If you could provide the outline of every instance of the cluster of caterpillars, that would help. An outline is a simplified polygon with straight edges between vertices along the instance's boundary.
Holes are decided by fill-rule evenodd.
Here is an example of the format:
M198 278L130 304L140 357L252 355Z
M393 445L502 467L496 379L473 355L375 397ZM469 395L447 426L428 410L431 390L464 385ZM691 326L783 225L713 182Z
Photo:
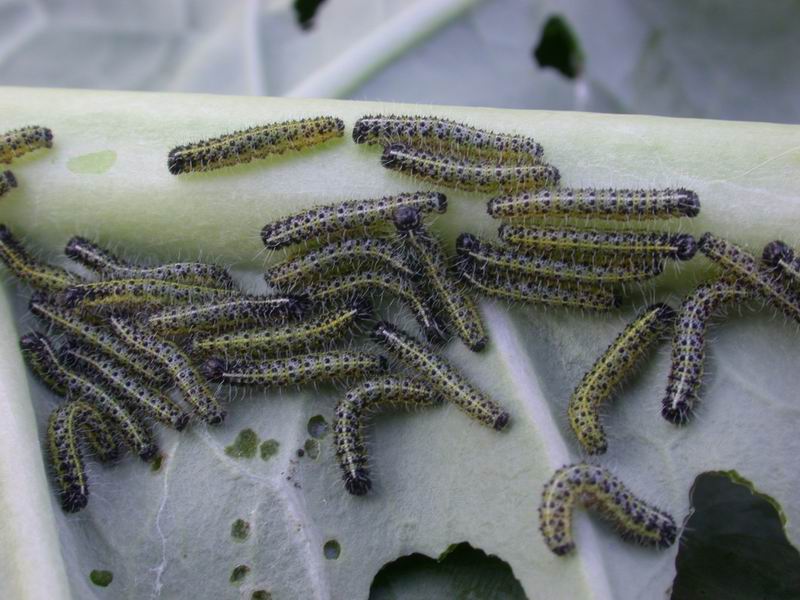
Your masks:
M599 411L623 380L658 341L673 333L673 357L661 415L679 425L690 417L702 378L706 324L722 305L761 296L794 320L800 320L800 261L785 243L774 241L765 248L761 262L740 248L709 233L698 241L687 233L574 225L566 220L601 223L695 217L701 208L697 194L687 189L607 189L559 187L559 169L543 160L543 146L527 136L496 133L441 118L375 115L358 119L352 132L355 143L382 145L382 166L445 187L500 194L488 200L487 214L501 221L497 242L462 233L451 256L426 224L426 215L446 213L448 200L443 193L424 191L317 206L264 225L260 235L268 251L303 245L267 269L265 279L273 291L268 295L243 294L225 269L213 264L186 263L146 266L127 263L82 237L71 239L64 253L95 275L91 280L34 259L5 226L0 226L0 257L11 272L35 289L30 312L61 336L58 341L33 331L19 341L32 371L54 392L68 399L51 413L48 436L49 455L64 510L75 511L86 505L88 488L82 453L90 449L100 461L113 461L126 446L148 461L158 452L149 427L154 420L181 431L194 418L216 425L226 414L208 382L273 387L328 381L351 382L335 409L334 444L346 491L358 496L372 489L363 430L367 416L382 407L420 408L450 402L477 422L500 432L510 423L509 412L466 380L436 349L454 335L476 353L487 347L488 337L473 296L604 312L619 307L625 287L660 275L669 260L688 261L699 250L723 268L718 280L699 286L676 310L663 303L646 307L619 335L578 385L569 403L569 422L585 452L597 455L608 449ZM671 516L633 496L617 478L601 466L579 463L558 470L545 487L540 508L540 526L547 546L559 556L572 551L571 512L576 501L592 506L616 523L624 538L663 548L675 542L678 528ZM317 145L344 135L344 121L330 116L262 125L172 149L167 164L172 174L211 170ZM388 321L375 319L371 339L393 360L375 353L334 347L354 337L387 296L403 304L415 318L425 342ZM0 144L0 161L51 142L49 130Z
M25 126L0 134L0 163L10 164L16 159L41 148L48 148L52 146L53 135L51 130L45 127L37 126ZM19 185L16 175L10 170L0 170L0 199Z

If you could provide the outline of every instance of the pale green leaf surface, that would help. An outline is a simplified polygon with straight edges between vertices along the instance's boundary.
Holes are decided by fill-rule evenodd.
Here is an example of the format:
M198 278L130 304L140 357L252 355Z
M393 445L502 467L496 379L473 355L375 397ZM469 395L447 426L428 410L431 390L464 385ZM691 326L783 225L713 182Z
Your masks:
M566 403L572 387L636 308L657 296L651 289L634 290L625 315L602 317L485 302L481 305L492 340L487 352L478 356L451 342L446 354L473 380L510 410L514 423L506 434L483 429L452 408L378 418L371 434L375 489L367 498L351 498L343 491L328 435L317 460L295 456L307 438L307 421L316 414L330 419L338 391L331 389L237 394L223 426L159 434L166 461L158 474L131 457L113 469L92 465L92 498L86 511L67 517L57 507L40 462L41 434L52 399L35 382L28 393L14 338L32 325L22 295L9 286L18 334L5 316L2 352L3 428L0 491L0 529L16 540L2 566L3 597L66 597L65 572L73 598L101 597L113 591L126 597L233 597L257 589L271 590L274 597L364 598L375 573L387 562L416 551L435 557L461 540L507 561L530 597L619 598L660 597L672 582L676 547L661 553L622 543L609 528L581 512L577 518L578 551L572 558L557 558L546 549L537 529L536 512L541 487L557 467L580 456L566 425ZM13 166L21 186L0 203L0 219L53 257L74 233L96 237L136 256L163 258L207 256L234 265L254 290L264 259L258 232L266 221L316 203L417 189L414 182L380 168L377 151L352 144L348 129L359 115L375 111L418 112L420 107L347 102L10 89L0 89L0 114L14 115L8 126L43 120L57 133L54 148ZM765 310L733 318L714 330L706 400L693 424L677 431L657 414L668 362L667 347L647 366L608 412L612 448L603 460L634 490L671 511L680 522L687 514L690 483L701 470L735 469L783 505L791 542L798 542L800 507L793 458L800 449L796 358L800 345L797 327ZM536 135L569 185L685 185L699 192L703 205L700 217L680 227L696 234L709 229L755 247L778 236L795 243L800 209L800 127L550 112L484 110L446 107L441 114L491 128ZM254 123L332 113L349 124L346 138L309 153L270 160L207 175L173 177L166 169L166 153L173 145ZM451 241L463 229L491 234L497 224L487 218L482 196L451 192L449 213L437 219L435 229ZM230 458L223 450L246 427L281 444L271 460ZM709 272L700 258L659 286L658 298L675 297ZM112 570L115 581L105 590L93 587L87 576L92 569ZM234 543L229 532L237 517L251 522L248 540ZM325 560L321 547L336 538L343 549L338 560ZM236 588L228 581L232 569L244 563L252 570ZM104 169L84 168L95 152Z

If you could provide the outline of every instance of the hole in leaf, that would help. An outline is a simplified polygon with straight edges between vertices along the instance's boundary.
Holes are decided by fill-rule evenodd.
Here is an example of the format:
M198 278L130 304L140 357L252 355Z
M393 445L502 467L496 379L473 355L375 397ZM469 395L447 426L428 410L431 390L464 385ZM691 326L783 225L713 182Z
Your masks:
M255 456L259 442L259 436L250 428L240 431L233 443L225 448L226 455L236 458L252 458Z
M264 440L260 446L260 455L263 460L267 461L278 452L279 446L280 445L278 441L274 439Z
M325 0L294 0L294 8L298 24L304 30L310 30L314 25L314 19L320 6Z
M272 596L271 593L265 590L255 590L251 596L251 600L272 600Z
M323 439L328 434L329 428L328 423L322 415L316 415L309 420L307 427L309 435L316 439Z
M466 541L452 546L437 559L416 553L402 557L383 566L372 581L369 600L398 600L402 598L479 598L483 600L524 600L526 596L521 585L508 564L497 556L489 556L481 550L474 548Z
M151 472L157 472L161 469L164 459L164 454L160 454L155 457L150 466Z
M539 42L534 51L534 57L540 68L553 67L569 79L574 79L581 75L584 67L585 58L579 41L573 29L563 17L558 15L553 15L545 22Z
M319 457L320 451L320 445L319 441L312 439L307 439L304 444L304 451L311 459L315 460Z
M95 585L102 587L107 587L112 582L113 578L113 574L111 571L103 570L92 570L90 574L90 581Z
M762 598L779 599L800 598L800 552L788 542L784 530L785 518L777 502L756 490L752 484L734 472L707 472L696 477L691 493L693 511L680 541L680 548L676 561L677 574L673 584L672 600L688 600L712 598Z
M238 519L233 522L231 529L231 536L235 539L233 540L242 541L248 537L250 529L250 523L242 519Z
M246 565L239 565L233 569L230 576L230 583L237 584L243 580L250 571L250 567Z
M337 540L333 539L326 542L323 547L323 553L325 558L330 560L334 560L339 558L341 550L340 545Z

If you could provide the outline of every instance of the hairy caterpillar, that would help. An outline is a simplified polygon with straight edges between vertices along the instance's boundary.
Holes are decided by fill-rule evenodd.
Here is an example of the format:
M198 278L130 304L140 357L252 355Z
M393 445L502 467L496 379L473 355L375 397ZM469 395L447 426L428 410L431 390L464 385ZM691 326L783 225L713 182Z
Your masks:
M623 539L634 541L644 546L667 548L675 542L677 535L677 527L673 518L665 512L641 500L632 494L620 480L605 468L584 463L579 463L559 468L544 487L539 512L540 530L549 549L559 556L568 554L576 547L572 535L572 512L575 504L579 502L598 511L602 516L615 524Z
M120 279L76 284L66 290L64 297L66 305L71 308L92 309L98 308L142 305L159 306L167 304L178 304L202 301L216 301L237 296L238 291L177 283L154 279Z
M351 495L365 495L371 487L366 447L363 437L364 418L372 412L384 407L394 407L410 409L438 404L440 400L427 382L390 376L383 378L366 381L351 389L337 403L333 428L336 457L342 471L345 487Z
M385 148L381 157L381 165L388 169L409 174L420 179L449 187L477 192L507 191L558 185L560 174L556 167L546 164L475 162L446 155L437 154L396 143Z
M293 323L277 325L269 328L239 330L212 336L196 336L191 343L191 352L201 354L221 353L227 356L236 355L244 355L261 352L269 355L287 353L294 351L315 349L346 334L358 319L368 317L371 312L371 305L363 299L351 303L346 307L322 314L313 319Z
M724 305L736 301L741 301L752 297L753 292L740 282L728 282L723 280L700 286L683 301L676 318L672 344L671 364L665 396L662 401L661 415L667 420L679 425L687 422L691 414L694 404L698 399L698 393L704 372L706 332L711 316Z
M5 225L0 224L0 258L15 277L23 281L34 288L50 292L59 292L81 281L78 276L63 269L43 263L33 258L30 254Z
M383 115L368 115L357 120L353 129L353 139L356 143L377 144L387 146L395 142L406 143L412 146L458 153L479 158L487 158L498 161L511 160L522 163L536 164L541 161L543 147L528 136L505 134L485 130L446 119L430 117Z
M459 338L473 351L480 351L484 349L488 338L476 306L450 271L447 258L440 244L423 226L418 211L409 208L397 209L394 220L396 228L407 249L412 260L418 267L420 277L431 291L434 304L441 307L449 323L455 330Z
M495 402L477 390L462 377L455 369L428 346L418 341L389 322L380 322L374 329L373 336L376 341L409 368L412 368L428 381L433 389L468 415L479 422L500 431L505 428L509 420L509 414Z
M0 197L7 193L12 189L17 187L18 183L15 176L11 170L6 170L0 173Z
M509 218L529 216L538 216L581 217L603 219L660 219L685 216L692 217L699 215L700 205L697 193L683 188L675 189L625 189L566 188L553 190L546 189L536 192L527 192L515 195L495 197L488 201L487 213L494 218Z
M394 272L366 271L353 273L309 285L304 290L313 303L324 304L336 300L337 298L370 294L376 291L386 292L402 300L407 307L412 311L419 325L429 340L438 341L442 339L443 334L439 325L416 285L409 280Z
M659 275L663 270L664 260L637 262L630 260L605 264L590 264L553 259L546 256L524 254L480 240L472 234L462 233L457 240L457 251L460 257L467 260L477 270L497 270L509 272L520 278L543 279L557 281L565 281L591 285L608 285L645 280Z
M229 289L234 287L234 282L226 269L217 265L195 262L179 262L150 267L139 266L125 262L108 251L80 236L75 236L68 241L64 251L67 257L100 274L105 278L126 280L131 279L163 280L177 283Z
M271 387L305 384L324 380L362 378L387 370L387 361L385 357L361 352L337 351L324 352L262 361L238 361L230 365L220 358L210 358L204 363L203 371L208 380L236 385L261 385Z
M51 302L44 296L40 294L34 294L29 303L29 309L34 315L49 324L67 333L74 338L115 358L147 381L158 383L164 382L165 377L164 372L150 360L134 351L126 344L110 331L102 327L86 322L72 311Z
M800 257L796 256L794 250L782 241L777 240L767 244L764 248L762 255L762 261L767 265L773 268L795 284L800 284Z
M551 227L547 226L527 227L504 223L499 226L498 234L501 240L509 244L546 253L558 253L562 254L575 253L592 256L600 254L615 255L627 255L643 257L663 257L684 261L689 260L696 254L697 244L691 234L672 234L665 232L652 232L632 230L612 230L608 231L588 229Z
M189 415L168 397L139 382L134 374L116 360L101 353L72 343L64 351L63 355L67 365L75 368L95 378L117 391L134 411L140 410L162 423L179 431L183 430L189 422Z
M505 273L481 273L470 267L469 262L464 262L459 265L460 277L474 290L486 296L505 300L598 311L608 311L619 307L622 299L611 289L602 287L582 286L571 286L545 280L528 280Z
M111 326L120 338L132 348L151 357L161 364L185 399L190 404L201 419L210 424L220 424L226 416L224 411L189 358L176 344L158 337L130 321L114 315L111 319Z
M53 135L51 130L45 127L37 126L28 126L4 132L0 137L0 163L11 163L13 159L24 155L37 149L44 148L50 148L52 145Z
M299 150L313 146L343 135L344 123L338 118L324 116L314 118L286 121L256 126L199 142L174 147L168 154L168 170L174 175L191 172L208 171L228 166L244 163L293 150Z
M37 356L31 364L34 368L44 370L52 378L60 382L68 391L68 398L87 402L93 406L116 426L128 446L144 460L151 460L158 450L144 424L117 401L113 394L103 387L67 368L47 337L38 333L29 333L19 341L24 353Z
M571 427L582 447L589 454L601 454L607 451L607 441L600 417L600 407L609 400L615 389L642 359L654 343L659 340L674 323L675 311L666 304L654 304L641 312L617 337L586 374L571 396L568 407L568 414Z
M332 272L339 272L366 264L379 269L391 269L402 275L411 277L413 273L398 254L392 243L381 238L351 238L333 242L321 247L293 257L269 269L264 276L267 283L278 288L288 288L296 286L304 281L324 276Z
M755 257L738 246L711 233L704 233L699 242L699 250L705 255L724 269L724 279L738 280L757 292L774 306L796 321L800 323L800 292L794 289L784 280L774 274L771 269L759 265Z
M55 366L59 363L58 353L47 338L38 332L33 332L20 337L19 345L24 360L36 377L58 396L66 397L68 391L68 383L61 370Z
M148 329L158 334L188 334L203 330L213 330L217 331L253 325L263 325L271 321L287 317L302 318L309 310L309 302L305 296L293 295L267 295L265 296L243 296L211 302L164 308L147 316L145 323Z
M416 208L422 212L445 213L447 206L447 200L444 194L432 192L417 192L384 197L375 199L346 201L317 207L294 214L265 225L261 233L265 247L269 249L277 249L293 244L309 241L327 234L340 232L359 227L368 227L378 223L391 220L396 209L402 206Z

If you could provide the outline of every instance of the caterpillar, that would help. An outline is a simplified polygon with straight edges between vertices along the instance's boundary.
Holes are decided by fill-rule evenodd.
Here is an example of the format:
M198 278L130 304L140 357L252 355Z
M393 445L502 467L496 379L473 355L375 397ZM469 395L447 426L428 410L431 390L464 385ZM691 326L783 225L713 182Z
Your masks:
M200 418L209 424L220 424L224 419L226 414L187 355L174 343L160 338L130 321L118 316L111 316L111 327L124 342L137 351L149 356L162 365L175 385Z
M539 509L540 530L547 546L555 554L561 556L570 553L575 547L572 531L572 512L576 501L595 509L605 518L614 523L623 539L630 540L644 546L666 548L672 545L677 537L677 527L673 518L667 513L635 497L618 478L605 468L584 463L577 463L558 469L550 480L545 484Z
M271 387L306 384L324 380L362 378L387 370L387 361L385 357L361 352L337 351L316 353L261 361L238 361L232 365L217 357L208 359L203 366L204 375L211 381L222 382L233 385L261 385Z
M694 217L699 214L700 206L699 198L695 192L683 188L673 189L627 189L564 188L553 190L547 189L535 192L526 192L515 195L500 196L490 199L487 206L487 213L494 218L509 218L531 216L581 217L603 219L662 219L676 217Z
M8 170L0 172L0 198L7 193L12 189L17 187L18 183L16 178L12 171Z
M402 275L410 277L414 274L390 242L384 239L368 238L351 238L333 242L305 253L293 257L269 269L265 275L266 282L277 288L287 288L296 286L305 281L321 277L332 272L342 272L367 263L373 268L385 270L391 269Z
M195 262L179 262L150 267L135 265L125 262L107 250L80 236L75 236L68 241L64 251L66 256L109 279L138 279L161 280L177 283L227 289L234 288L234 282L227 270L218 265Z
M65 291L64 298L66 306L73 308L87 309L129 307L141 305L158 306L207 301L216 301L237 296L237 291L171 282L155 279L119 279L76 284L71 286Z
M800 323L800 292L792 288L787 281L775 275L770 268L760 266L754 256L736 245L709 232L704 234L699 241L699 251L724 269L724 279L739 280L758 293L775 307L789 317Z
M355 200L320 206L294 214L265 225L260 233L265 247L272 250L318 238L326 234L331 234L359 227L367 227L383 222L391 220L397 207L406 206L416 208L425 213L431 212L444 213L447 207L447 200L444 194L433 192L416 192L384 197L377 199Z
M710 319L723 305L752 298L752 292L740 282L729 282L721 280L700 286L683 301L677 315L673 336L670 369L666 391L662 404L661 414L667 420L678 425L687 423L697 398L704 371L706 332Z
M174 147L169 153L167 163L169 172L175 175L192 172L207 171L244 163L293 150L301 150L343 136L344 122L338 118L324 116L313 118L285 121L256 126L199 142Z
M20 280L37 289L50 292L60 292L72 285L79 283L81 279L76 275L61 268L43 263L32 256L5 225L0 224L0 258L12 274Z
M37 126L26 126L3 133L0 137L0 163L10 163L16 158L40 148L50 148L52 145L53 135L51 130L45 127Z
M56 305L41 294L33 294L29 304L29 309L34 315L50 325L65 332L74 338L113 357L147 381L159 384L165 381L165 373L153 361L131 350L131 348L110 331L104 328L85 321L72 311L61 306Z
M310 301L323 305L342 297L349 297L355 295L365 295L377 291L386 292L400 299L413 313L420 327L430 341L439 341L444 337L440 326L425 301L417 286L411 281L394 272L370 271L364 271L344 275L309 285L304 289Z
M538 278L556 281L565 281L593 285L609 285L646 280L654 277L663 272L664 260L658 260L645 262L625 261L606 264L588 264L554 259L546 256L531 255L517 252L512 249L501 247L482 240L469 233L462 233L457 240L456 246L458 255L469 262L477 270L497 270L509 272L520 278Z
M406 143L412 146L460 153L478 158L488 158L496 161L511 160L533 164L539 163L543 154L543 147L530 137L520 135L504 134L485 130L446 119L430 117L383 115L368 115L357 120L353 129L353 140L358 144L378 144L386 146L395 142Z
M467 263L460 263L459 268L460 278L476 291L488 297L511 301L571 308L576 308L601 312L615 309L621 305L621 298L611 289L604 287L562 285L557 282L542 280L526 280L507 273L478 273Z
M589 454L601 454L607 451L607 440L600 418L600 408L609 400L615 389L620 383L644 357L655 342L662 338L665 332L673 325L675 318L675 311L666 304L654 304L643 310L617 337L586 374L571 396L568 406L568 413L570 425L582 447Z
M333 428L335 453L341 470L346 491L354 495L365 495L371 487L365 443L363 437L364 419L370 413L382 407L394 407L411 409L439 404L441 400L427 382L388 376L384 378L368 380L351 389L337 403Z
M165 307L147 316L145 322L148 329L159 335L192 333L203 330L219 331L253 325L263 325L275 320L291 317L297 319L302 318L308 312L310 303L304 295L267 295L265 296L243 296L210 302L180 306Z
M408 251L411 261L418 266L419 275L431 291L434 303L441 307L449 323L455 330L459 338L473 351L480 351L485 348L488 338L476 306L450 271L447 258L440 244L423 226L418 211L405 207L397 210L394 219L396 228Z
M467 415L479 422L500 431L506 427L509 421L509 414L498 404L477 390L460 375L449 363L439 356L428 346L418 341L392 324L384 321L377 324L373 332L373 338L392 355L408 367L418 372L431 386L441 396L454 404Z
M58 354L46 337L39 333L30 333L20 337L19 346L24 360L34 375L50 390L58 396L66 397L68 390L68 383L61 370L55 367L58 363Z
M800 257L796 256L794 250L782 241L777 240L767 244L764 248L762 255L762 260L764 264L772 268L783 275L790 281L796 284L800 283Z
M478 162L430 152L396 143L385 148L381 157L381 165L388 169L408 174L429 182L463 190L477 192L507 191L557 185L560 180L560 173L556 167L546 164L503 163L491 162Z
M115 425L121 434L126 444L144 460L148 461L154 457L158 450L144 424L140 421L115 399L114 395L105 388L91 381L67 368L47 337L36 332L24 335L20 342L24 353L36 355L35 362L29 364L35 364L37 369L43 369L53 378L61 382L68 390L67 399L84 401L92 405Z
M632 230L618 230L608 231L588 229L551 227L546 226L528 227L502 223L498 230L499 238L507 244L546 253L576 253L594 256L599 254L616 255L628 255L642 257L661 257L684 261L690 260L695 254L697 249L697 241L689 234L672 234L665 232L652 232Z
M142 410L148 415L162 423L179 431L183 430L189 422L189 415L167 396L138 381L137 377L118 361L101 353L72 343L62 352L66 365L81 372L118 392L133 410Z
M371 310L370 303L364 300L357 300L343 308L322 314L313 319L295 323L283 324L267 328L238 330L213 336L196 336L192 341L190 347L193 354L211 354L220 353L230 357L258 353L271 355L318 348L341 337L349 331L358 319L369 317Z

